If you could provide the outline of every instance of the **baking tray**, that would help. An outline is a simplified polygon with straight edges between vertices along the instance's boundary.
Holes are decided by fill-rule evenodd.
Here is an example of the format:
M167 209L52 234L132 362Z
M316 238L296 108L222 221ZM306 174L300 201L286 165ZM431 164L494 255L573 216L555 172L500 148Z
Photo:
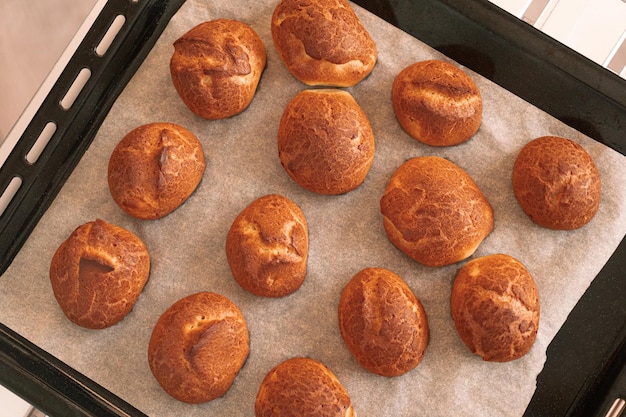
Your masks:
M0 170L0 190L4 190L16 175L23 183L0 217L0 273L4 272L89 146L109 110L184 0L109 0L102 10ZM355 0L359 5L592 138L626 155L626 81L524 23L485 0ZM614 397L626 395L623 372L626 359L626 244L623 239L612 257L593 282L548 348L548 360L537 381L537 390L524 416L604 416ZM0 382L51 416L64 415L135 416L144 414L6 327L0 324ZM50 120L57 125L55 133L36 164L26 163L24 157ZM104 58L95 56L92 50L118 15L125 16L125 23ZM63 110L58 103L83 67L91 70L91 76L69 110Z

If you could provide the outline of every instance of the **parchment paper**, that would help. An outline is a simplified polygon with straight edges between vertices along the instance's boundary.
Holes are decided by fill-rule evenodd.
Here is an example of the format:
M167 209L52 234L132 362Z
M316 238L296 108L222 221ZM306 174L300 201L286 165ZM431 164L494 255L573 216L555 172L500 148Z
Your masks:
M287 72L272 46L269 21L276 0L220 1L188 1L173 19L148 57L113 107L87 153L0 282L0 321L150 416L253 416L255 397L262 379L273 366L292 356L310 356L328 365L346 388L360 416L449 416L521 416L535 391L535 381L544 364L546 348L572 308L620 242L626 231L626 158L575 131L489 81L468 71L482 91L485 115L479 132L467 144L441 149L420 144L405 134L396 122L391 105L391 86L396 73L414 61L446 57L359 7L353 6L378 45L378 62L370 77L349 90L367 114L376 136L376 157L366 180L358 189L341 196L323 196L308 192L290 180L279 163L276 141L278 121L287 102L305 87ZM440 155L455 162L473 177L495 209L495 228L473 257L504 252L522 261L533 274L539 290L542 308L538 337L532 350L523 358L509 363L487 363L469 352L456 334L449 310L450 285L462 263L442 268L422 267L391 245L383 230L378 202L391 175L404 160L421 155ZM187 295L204 290L222 293L242 309L250 328L251 354L226 396L203 405L189 405L174 400L163 392L151 374L147 362L147 345L153 327L160 314L175 301ZM57 247L76 227L98 217L131 230L144 240L153 259L150 279L131 314L112 328L97 331L82 329L66 319L55 301L48 278L49 261ZM239 19L253 26L267 46L268 62L253 103L245 112L224 121L206 121L195 116L181 103L170 81L169 64L173 41L197 23L219 17ZM426 308L431 335L425 358L417 368L400 377L388 378L368 373L351 357L339 334L336 310L341 289L360 269L375 266L389 268L402 276ZM106 182L107 160L118 141L132 128L154 121L177 122L197 134L204 147L208 167L199 188L181 208L159 221L134 220L119 209L111 199ZM235 216L255 198L271 193L283 193L303 209L310 226L310 258L305 283L296 293L281 299L256 298L239 287L230 274L224 251L225 236ZM550 231L531 223L516 202L510 185L511 167L520 148L530 140L543 135L560 135L580 142L592 156L600 169L603 182L601 209L591 223L576 231Z

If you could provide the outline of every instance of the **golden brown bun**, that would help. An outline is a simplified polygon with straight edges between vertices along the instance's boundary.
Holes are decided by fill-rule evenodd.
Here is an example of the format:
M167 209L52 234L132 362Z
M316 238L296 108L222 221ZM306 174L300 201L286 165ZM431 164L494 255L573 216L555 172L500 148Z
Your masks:
M170 62L170 71L173 84L183 102L192 112L201 117L212 120L230 117L240 113L248 107L254 96L266 63L266 49L258 34L247 24L234 20L218 19L199 24L174 42L175 49Z
M568 139L552 136L545 136L536 139L525 145L517 156L513 169L512 182L514 193L524 212L536 223L549 229L568 230L579 228L588 223L595 215L599 208L601 193L601 179L593 159L578 143Z
M234 279L246 290L256 295L268 297L281 297L293 293L301 286L306 276L308 252L308 227L304 214L296 204L286 197L279 195L266 195L254 201L239 214L232 224L226 239L226 254Z
M287 416L310 417L356 417L350 397L335 375L324 365L317 360L301 357L289 359L276 366L267 374L262 382L257 395L255 405L255 417L276 417Z
M125 212L139 219L158 219L170 213L180 206L193 192L201 181L205 168L205 160L202 147L195 135L183 127L172 123L152 123L138 127L127 134L118 144L111 155L108 166L108 184L113 199Z
M531 348L536 338L540 315L540 307L537 289L533 277L522 263L508 255L498 254L474 259L465 264L458 272L452 288L451 301L451 312L458 334L471 351L487 361L503 362L517 359L525 355Z
M320 85L342 87L353 86L366 77L374 68L377 58L376 46L373 40L346 0L282 0L274 10L271 23L272 38L278 54L289 71L299 80L308 85Z
M150 258L146 246L136 235L125 229L98 219L80 226L61 244L53 256L49 271L49 276L54 294L64 314L73 322L80 326L93 329L100 329L108 327L120 321L130 312L148 279L150 270Z
M164 390L175 399L188 403L200 403L209 401L222 396L227 392L248 357L249 351L249 335L245 318L237 306L227 298L219 294L208 292L200 292L180 299L167 309L160 317L153 330L148 347L148 360L150 368L155 378Z
M403 252L425 266L441 266L456 263L472 255L480 244L493 228L494 220L492 207L471 177L457 165L443 158L432 156L412 158L402 164L393 175L388 184L380 203L385 230L391 242Z
M427 317L422 305L401 277L391 271L381 268L366 268L357 273L345 287L341 294L338 310L340 332L347 347L358 362L368 371L384 376L398 376L415 368L422 360L428 343L429 333Z
M436 60L429 60L412 64L400 72L395 79L392 88L392 101L395 114L402 128L413 138L423 143L433 146L449 146L459 144L470 139L478 131L482 118L482 100L479 89L469 76L459 68L447 62Z
M288 175L296 182L308 190L322 194L342 194L357 188L364 180L372 164L375 150L374 136L366 114L348 92L336 89L323 89L321 90L305 90L296 95L286 107L280 120L278 132L278 142L279 158Z

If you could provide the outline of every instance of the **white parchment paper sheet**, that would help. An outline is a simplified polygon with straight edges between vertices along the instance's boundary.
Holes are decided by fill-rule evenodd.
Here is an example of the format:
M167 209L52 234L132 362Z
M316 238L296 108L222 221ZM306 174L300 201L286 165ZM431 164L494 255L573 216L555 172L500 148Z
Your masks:
M276 140L278 122L284 108L293 95L306 88L287 72L272 46L269 21L276 0L220 1L188 1L178 12L110 112L87 153L0 282L0 321L150 416L253 416L254 401L261 380L273 366L292 356L310 356L330 366L349 393L359 416L477 416L520 416L534 393L536 377L544 365L546 348L572 308L620 242L626 231L626 158L579 133L480 76L468 71L483 93L484 113L482 128L468 143L449 148L435 148L420 144L405 134L396 122L391 105L391 86L396 73L414 61L446 57L355 5L355 10L378 44L378 62L370 77L349 90L370 118L376 141L376 156L368 177L358 189L341 196L323 196L308 192L289 179L278 159ZM473 256L507 252L524 263L536 279L543 308L537 342L527 356L511 363L485 363L468 351L456 334L449 310L450 286L461 264L440 268L423 267L396 250L385 236L378 204L390 175L404 160L421 155L440 155L451 160L471 174L495 209L495 229ZM153 327L160 314L175 301L187 295L204 290L222 293L242 308L250 329L251 354L227 395L203 405L187 405L165 395L151 374L147 362L147 345ZM49 262L56 248L76 227L97 217L131 230L144 240L152 257L151 277L133 310L121 323L101 331L84 330L66 319L56 303L48 279ZM428 316L431 335L425 358L417 368L400 377L386 378L368 373L356 363L342 343L335 314L341 289L359 269L375 266L389 268L402 276L423 304ZM268 52L268 63L252 105L244 113L223 121L206 121L195 116L181 103L170 81L169 66L173 41L199 22L216 18L235 18L250 24L262 37ZM178 123L193 131L203 144L208 166L199 188L181 208L159 221L141 221L129 217L114 204L108 190L106 176L108 159L117 142L131 129L156 120ZM264 299L245 292L233 280L225 258L224 244L227 231L236 215L254 199L269 193L280 193L294 200L303 210L310 225L310 255L308 275L300 291L281 299ZM601 208L591 223L576 231L549 231L534 224L524 215L511 190L510 177L515 156L524 144L541 135L560 135L580 142L593 157L601 172L603 183Z

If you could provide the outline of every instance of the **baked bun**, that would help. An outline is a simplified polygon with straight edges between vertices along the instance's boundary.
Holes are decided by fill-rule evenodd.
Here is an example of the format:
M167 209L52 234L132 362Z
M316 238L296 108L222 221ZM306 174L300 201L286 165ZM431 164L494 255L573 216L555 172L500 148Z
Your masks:
M301 286L306 276L308 252L308 227L304 214L296 204L286 197L279 195L266 195L254 201L239 214L232 224L226 239L226 254L233 276L242 288L256 295L268 297L281 297L293 293Z
M148 347L148 362L154 377L165 391L177 400L188 403L203 403L223 396L228 390L248 357L249 351L249 334L244 315L234 303L222 295L210 292L200 292L182 298L169 307L160 317L153 330Z
M472 255L480 244L493 228L494 220L492 207L471 177L457 165L443 158L434 156L425 156L411 159L402 164L391 177L380 203L384 228L391 242L403 252L425 266L442 266L458 262Z
M279 122L278 135L278 148L280 161L288 174L294 181L308 190L322 194L342 194L357 188L364 180L373 162L375 148L374 137L368 118L356 101L348 92L336 89L323 89L319 90L305 90L296 95L288 104Z
M540 315L540 307L538 293L533 277L522 263L508 255L496 254L473 259L465 264L458 272L452 287L451 300L451 313L459 336L471 351L480 356L486 361L503 362L517 359L525 355L532 347L536 338Z
M366 77L374 68L377 58L376 46L373 40L349 4L346 0L313 0L305 2L298 0L282 0L274 10L271 22L271 31L274 45L286 68L299 80L308 85L320 85L342 87L353 86Z
M392 89L392 101L394 112L401 126L412 138L431 146L449 146L459 144L468 140L477 132L482 120L482 99L479 89L470 77L458 67L447 62L436 60L429 60L412 64L401 71L395 78Z
M82 327L93 329L100 329L112 326L123 319L132 309L149 277L150 269L150 258L146 247L139 237L125 229L98 219L80 226L59 246L52 258L49 271L49 275L54 295L60 307L69 320Z
M276 417L287 416L310 417L356 417L350 397L333 372L317 360L301 357L295 357L287 360L278 365L267 374L261 384L255 402L255 417Z
M117 145L111 155L108 166L108 185L114 201L127 213L134 217L145 220L158 219L172 212L188 199L201 181L205 168L205 159L202 147L196 136L184 127L170 123L150 123L136 128L127 134Z
M227 118L240 113L248 107L254 96L263 71L266 65L266 49L260 37L249 25L236 20L218 19L198 24L174 42L175 49L170 61L170 71L173 85L184 103L192 112L201 117L212 120Z
M601 192L601 181L599 173L593 160L583 147L571 140L553 136L544 136L527 143L518 154L513 168L512 183L515 195L524 212L537 224L549 229L568 230L577 229L588 223L595 215L599 208Z
M338 311L340 333L347 347L359 364L369 371L384 376L398 376L415 368L422 361L428 342L429 332L426 314L422 305L401 277L389 270L382 268L366 268L357 273L344 288L341 294Z

